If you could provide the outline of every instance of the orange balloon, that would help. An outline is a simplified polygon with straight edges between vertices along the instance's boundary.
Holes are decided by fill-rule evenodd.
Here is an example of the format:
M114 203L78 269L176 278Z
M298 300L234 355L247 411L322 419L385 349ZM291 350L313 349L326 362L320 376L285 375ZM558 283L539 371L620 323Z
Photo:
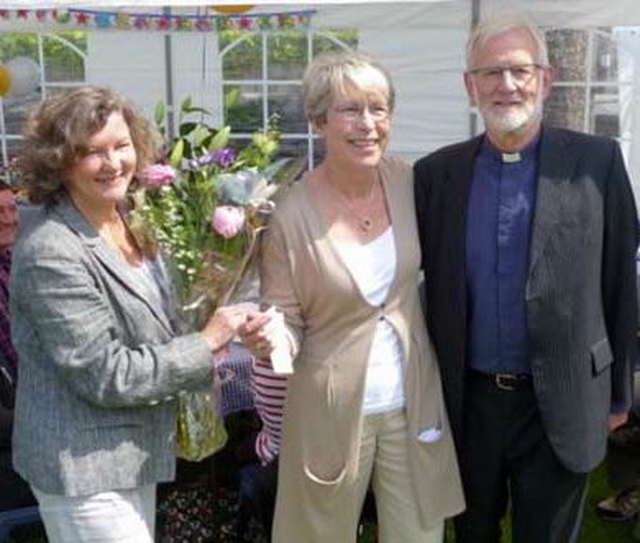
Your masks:
M210 8L220 13L227 14L241 14L251 10L255 6L246 4L238 5L234 4L232 5L214 5Z
M8 68L4 65L0 65L0 97L3 97L7 95L11 89L11 77Z

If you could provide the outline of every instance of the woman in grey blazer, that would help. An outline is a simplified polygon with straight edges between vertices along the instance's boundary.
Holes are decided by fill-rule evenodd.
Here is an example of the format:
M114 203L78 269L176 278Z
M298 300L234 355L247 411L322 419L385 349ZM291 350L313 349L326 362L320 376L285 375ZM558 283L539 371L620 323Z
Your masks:
M133 180L157 155L159 139L150 124L124 99L106 88L84 87L50 97L28 119L20 164L27 196L37 206L23 221L13 256L11 306L13 339L20 358L20 378L17 392L14 429L14 466L34 489L50 541L153 542L156 483L173 480L175 467L176 398L181 392L201 388L212 382L214 371L212 353L226 346L247 314L244 306L220 308L200 332L180 335L174 294L161 257L132 230L122 209Z

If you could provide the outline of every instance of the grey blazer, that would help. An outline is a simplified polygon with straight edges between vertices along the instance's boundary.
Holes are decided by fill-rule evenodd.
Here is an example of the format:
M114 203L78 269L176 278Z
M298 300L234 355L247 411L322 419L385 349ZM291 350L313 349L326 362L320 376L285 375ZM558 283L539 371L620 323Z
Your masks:
M45 492L70 496L85 495L112 489L125 489L173 479L175 468L176 397L181 391L202 388L213 381L212 352L198 333L177 337L178 321L170 287L163 292L164 304L146 285L144 281L119 254L108 246L68 199L64 199L52 208L35 210L27 220L23 220L13 255L11 286L11 320L13 339L20 358L20 373L15 410L13 459L16 470L32 485ZM171 285L166 276L159 283Z
M631 407L631 351L636 323L635 254L638 241L636 208L619 146L613 140L544 126L541 136L537 190L525 293L531 367L542 422L555 453L567 468L576 472L588 472L602 460L606 452L607 417L612 411L621 412ZM463 426L467 325L466 254L467 205L475 160L481 141L480 137L441 149L415 164L416 202L423 263L426 276L426 301L428 326L441 366L447 406L457 443L461 441Z

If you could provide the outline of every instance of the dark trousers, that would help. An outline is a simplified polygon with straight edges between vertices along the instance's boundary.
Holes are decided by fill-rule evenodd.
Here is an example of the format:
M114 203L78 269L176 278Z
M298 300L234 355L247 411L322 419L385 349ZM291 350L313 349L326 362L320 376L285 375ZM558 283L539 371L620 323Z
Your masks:
M512 542L517 543L573 543L577 540L587 486L587 474L578 474L568 471L557 459L543 430L532 385L529 381L514 390L500 390L495 384L470 372L467 381L465 401L465 433L460 449L461 464L467 503L467 511L455 519L456 543L500 543L500 523L506 512L510 497L512 521Z
M245 530L245 526L251 516L255 518L262 524L266 540L270 542L274 515L278 472L278 459L276 458L265 466L255 463L244 466L241 471L239 494L240 505L239 518L239 534Z
M7 450L0 450L0 511L3 511L20 508L37 505L36 499L31 492L29 485L13 470L11 462L11 451Z

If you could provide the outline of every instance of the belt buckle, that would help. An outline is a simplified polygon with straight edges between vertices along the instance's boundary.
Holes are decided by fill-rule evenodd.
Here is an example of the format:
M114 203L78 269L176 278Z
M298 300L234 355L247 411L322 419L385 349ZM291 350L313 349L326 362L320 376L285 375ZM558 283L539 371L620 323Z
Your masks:
M499 389L507 391L512 391L516 390L517 386L516 385L517 381L516 377L510 374L499 373L494 375L494 380L495 384Z

